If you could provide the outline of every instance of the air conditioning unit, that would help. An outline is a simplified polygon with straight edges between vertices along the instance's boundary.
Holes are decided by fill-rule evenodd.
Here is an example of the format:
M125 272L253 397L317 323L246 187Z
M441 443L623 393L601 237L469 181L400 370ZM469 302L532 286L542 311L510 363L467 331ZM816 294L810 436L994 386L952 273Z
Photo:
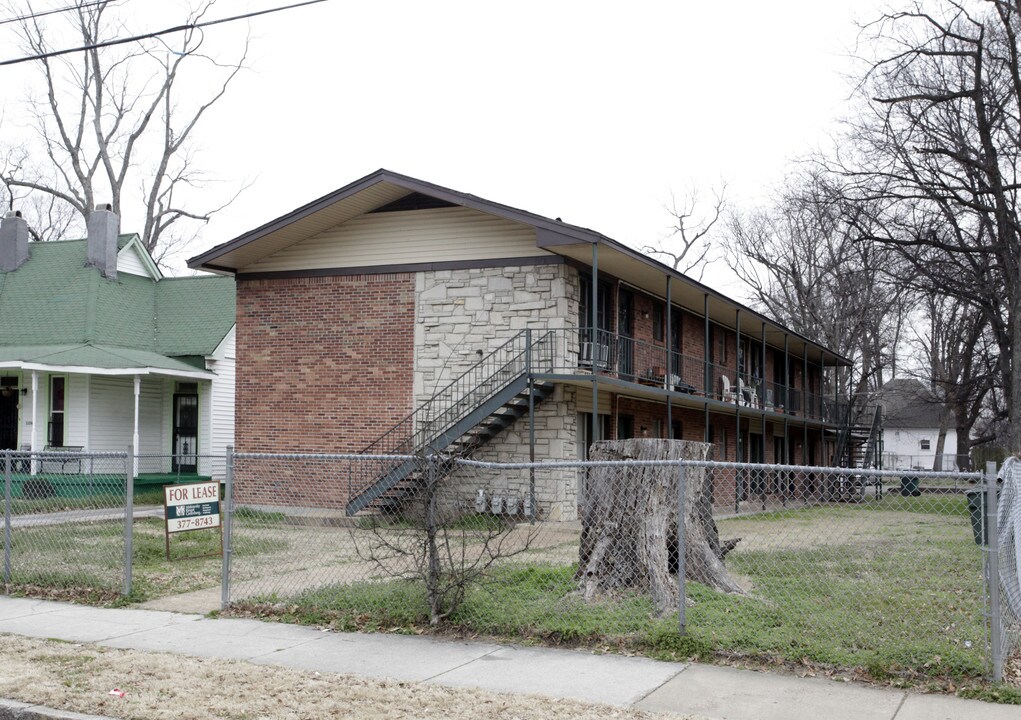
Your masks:
M579 364L589 366L594 365L599 368L608 368L609 364L609 346L605 344L595 343L588 341L581 342Z

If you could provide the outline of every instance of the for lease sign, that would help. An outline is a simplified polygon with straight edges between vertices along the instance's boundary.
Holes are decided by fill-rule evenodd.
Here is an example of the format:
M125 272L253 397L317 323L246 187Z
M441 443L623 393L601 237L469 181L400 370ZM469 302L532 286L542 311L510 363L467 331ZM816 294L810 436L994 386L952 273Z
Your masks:
M220 484L216 482L164 486L167 532L170 533L219 527L220 523L219 500Z

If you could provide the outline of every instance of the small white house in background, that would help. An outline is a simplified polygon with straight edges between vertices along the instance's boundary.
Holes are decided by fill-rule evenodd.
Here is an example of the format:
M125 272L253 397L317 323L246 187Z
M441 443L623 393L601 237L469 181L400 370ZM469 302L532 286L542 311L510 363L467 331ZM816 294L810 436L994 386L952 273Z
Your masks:
M931 469L954 470L957 463L957 441L956 430L952 425L947 429L938 469L936 459L940 429L940 415L942 408L934 394L919 380L908 378L895 378L885 383L879 394L879 403L883 408L883 467L890 469Z
M0 449L125 451L130 445L138 450L136 473L196 475L222 477L225 448L234 441L234 342L235 288L231 277L207 276L180 278L164 277L136 235L119 235L119 218L106 207L89 216L87 239L30 244L26 220L11 212L0 223Z

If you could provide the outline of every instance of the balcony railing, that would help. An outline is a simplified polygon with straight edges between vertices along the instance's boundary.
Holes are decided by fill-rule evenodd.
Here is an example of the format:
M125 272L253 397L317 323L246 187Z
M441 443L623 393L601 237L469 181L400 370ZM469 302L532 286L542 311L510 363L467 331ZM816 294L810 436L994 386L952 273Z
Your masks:
M733 404L745 408L761 410L834 423L838 422L846 402L837 400L831 395L825 396L739 372L732 366L708 363L704 359L670 350L664 347L606 331L583 328L577 330L554 330L546 337L553 347L551 360L555 372L589 372L645 386L658 387L676 392Z

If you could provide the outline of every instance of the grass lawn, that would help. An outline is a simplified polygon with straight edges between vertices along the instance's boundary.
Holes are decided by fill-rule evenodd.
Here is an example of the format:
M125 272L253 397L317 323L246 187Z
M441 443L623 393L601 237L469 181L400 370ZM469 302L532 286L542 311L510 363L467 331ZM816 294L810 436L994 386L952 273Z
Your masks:
M135 602L219 585L221 576L220 535L218 529L179 533L170 537L171 561L167 561L163 520L156 518L135 519L132 549L132 595L127 599L118 597L123 579L123 525L121 521L71 524L14 529L12 541L11 591L48 589L60 596L89 602L112 603ZM248 543L237 551L241 554L267 554L286 550L285 541L261 538Z
M516 639L531 638L559 642L581 642L638 651L657 657L744 657L770 662L805 663L860 670L877 680L898 676L975 679L985 674L981 550L973 543L964 497L888 497L872 503L817 507L733 518L719 522L721 536L744 538L727 559L728 568L748 590L747 596L723 595L691 582L687 593L695 603L687 609L688 637L677 634L677 615L657 618L648 597L627 593L588 604L576 592L573 564L532 563L520 556L495 571L489 583L471 591L461 608L449 618L449 625L461 631ZM332 626L339 629L420 628L429 624L423 589L414 583L377 581L335 585L285 597L264 595L239 609L281 615L287 620Z
M80 497L65 497L57 496L38 499L11 498L11 512L13 516L76 510L115 508L119 509L124 507L124 493L121 486L106 493L96 493ZM136 490L133 501L135 506L148 505L162 505L164 496L163 489L158 487L153 489L148 488Z

